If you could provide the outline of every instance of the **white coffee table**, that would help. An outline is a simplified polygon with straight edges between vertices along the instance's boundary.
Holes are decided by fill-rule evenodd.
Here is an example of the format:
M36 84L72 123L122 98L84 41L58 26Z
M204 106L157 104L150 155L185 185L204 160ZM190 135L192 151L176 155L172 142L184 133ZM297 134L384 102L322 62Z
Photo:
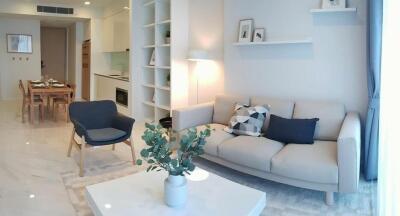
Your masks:
M163 201L163 194L164 180L167 176L167 172L142 172L114 180L86 187L86 196L89 204L93 212L96 216L115 216L150 215L160 216L167 215L175 216L180 215L200 216L207 215L230 216L259 215L266 206L266 197L265 192L259 191L246 186L241 185L200 169L196 169L195 173L190 178L193 180L188 180L188 200L185 206L179 209L174 209L165 205Z

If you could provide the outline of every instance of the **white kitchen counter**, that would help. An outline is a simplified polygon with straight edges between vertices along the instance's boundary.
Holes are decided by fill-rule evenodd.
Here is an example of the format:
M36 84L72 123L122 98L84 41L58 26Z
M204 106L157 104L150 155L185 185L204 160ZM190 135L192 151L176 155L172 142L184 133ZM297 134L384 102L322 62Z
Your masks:
M95 84L96 100L111 100L115 102L116 102L116 90L117 88L125 90L128 92L128 107L124 106L117 103L118 112L129 116L131 112L130 108L132 107L132 94L130 90L130 84L129 80L125 80L115 77L107 75L99 74L95 74Z
M111 74L107 74L95 73L95 75L109 78L123 81L128 82L130 81L129 77L125 76L114 76Z

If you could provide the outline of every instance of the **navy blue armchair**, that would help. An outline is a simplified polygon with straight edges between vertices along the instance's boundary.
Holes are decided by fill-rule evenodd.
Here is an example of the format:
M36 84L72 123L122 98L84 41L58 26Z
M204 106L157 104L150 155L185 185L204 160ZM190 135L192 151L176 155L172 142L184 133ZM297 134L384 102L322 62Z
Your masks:
M71 141L68 150L68 155L70 158L72 147L75 145L80 151L80 176L84 175L85 148L88 146L98 146L113 145L113 150L115 150L115 144L123 142L130 146L134 165L136 160L132 135L132 128L135 120L129 117L122 115L117 112L117 107L113 101L106 100L104 101L82 102L73 102L69 107L69 113L71 121L74 125L74 129L72 133ZM77 135L80 139L79 143L75 141L75 135Z

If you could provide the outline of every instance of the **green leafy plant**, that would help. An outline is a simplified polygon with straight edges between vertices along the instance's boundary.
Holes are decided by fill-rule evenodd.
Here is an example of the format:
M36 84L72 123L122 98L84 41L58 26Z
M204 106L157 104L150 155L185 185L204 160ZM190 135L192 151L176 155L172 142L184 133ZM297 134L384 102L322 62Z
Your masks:
M182 136L179 145L179 147L176 151L172 150L172 146L168 141L167 130L159 125L146 124L146 129L142 137L148 147L143 149L140 154L143 159L139 159L136 161L137 165L142 165L143 161L145 161L150 165L147 169L147 172L152 171L157 171L166 170L170 175L179 176L177 175L183 176L185 173L190 174L195 168L192 159L197 156L204 154L204 146L206 143L205 138L210 136L211 132L210 126L207 125L205 130L198 132L196 128L188 129L186 134Z

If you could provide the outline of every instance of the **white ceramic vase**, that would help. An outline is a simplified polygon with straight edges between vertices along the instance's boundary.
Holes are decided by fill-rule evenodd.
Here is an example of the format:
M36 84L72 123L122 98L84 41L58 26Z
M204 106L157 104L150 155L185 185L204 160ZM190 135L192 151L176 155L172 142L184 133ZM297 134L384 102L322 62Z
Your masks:
M167 179L165 179L164 184L164 200L167 205L173 208L179 208L185 205L187 198L187 182L185 177L183 176L179 176L169 175Z

